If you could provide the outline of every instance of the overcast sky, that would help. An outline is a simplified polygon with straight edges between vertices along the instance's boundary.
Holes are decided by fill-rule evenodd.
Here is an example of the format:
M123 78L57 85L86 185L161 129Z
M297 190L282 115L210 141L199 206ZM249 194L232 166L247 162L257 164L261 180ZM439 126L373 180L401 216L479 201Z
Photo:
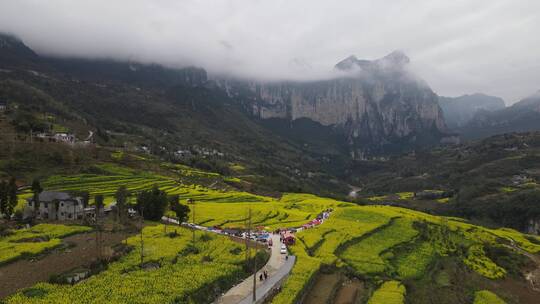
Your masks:
M15 33L40 54L127 59L176 66L194 65L203 67L212 73L230 73L243 76L272 79L310 79L324 77L338 61L352 54L359 58L374 59L385 55L396 49L403 50L411 59L414 70L440 95L451 96L479 92L501 96L509 103L540 90L540 0L352 0L348 1L286 0L209 0L205 1L185 0L100 0L84 1L62 0L0 0L0 31Z

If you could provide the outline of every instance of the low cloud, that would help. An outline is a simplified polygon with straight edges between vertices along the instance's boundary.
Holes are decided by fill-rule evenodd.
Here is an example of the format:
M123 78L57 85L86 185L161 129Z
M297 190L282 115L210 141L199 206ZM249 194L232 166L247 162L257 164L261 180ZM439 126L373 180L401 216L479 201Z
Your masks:
M89 1L54 0L8 0L0 2L0 31L15 33L40 54L46 55L120 59L159 63L174 67L193 65L204 67L211 73L225 73L237 76L271 80L284 79L302 80L328 77L335 63L353 54L360 58L373 59L381 57L396 49L404 50L411 59L411 65L417 74L428 82L437 93L450 96L478 92L501 96L511 103L540 89L540 1L534 0L460 0L338 1L324 1L306 0L290 1L234 0L182 1L168 0L146 1L141 0Z

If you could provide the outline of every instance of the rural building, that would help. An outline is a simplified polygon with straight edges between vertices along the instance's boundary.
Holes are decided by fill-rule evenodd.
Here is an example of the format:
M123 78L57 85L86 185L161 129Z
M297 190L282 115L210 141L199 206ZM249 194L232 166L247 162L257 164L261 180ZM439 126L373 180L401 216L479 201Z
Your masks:
M5 112L7 109L7 104L4 102L0 101L0 113Z
M58 142L70 143L74 143L75 141L75 137L73 134L65 133L55 133L54 135L54 139Z
M514 175L511 180L512 184L516 186L517 186L531 182L535 181L533 179L528 177L525 175Z
M47 133L39 133L35 135L37 139L38 138L42 140L42 141L55 142L73 144L77 141L74 135L69 133L57 133L53 134Z
M29 198L23 212L23 217L26 218L34 216L41 219L62 220L69 220L82 219L84 210L81 198L71 196L70 194L63 192L45 191L39 194L39 210L35 210L36 205L33 197Z

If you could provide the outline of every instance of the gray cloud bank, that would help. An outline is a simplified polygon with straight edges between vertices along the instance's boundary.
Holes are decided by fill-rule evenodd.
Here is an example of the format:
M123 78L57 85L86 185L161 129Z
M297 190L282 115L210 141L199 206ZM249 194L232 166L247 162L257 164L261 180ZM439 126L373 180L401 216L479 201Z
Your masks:
M212 73L226 73L238 76L272 80L281 79L307 80L327 77L334 64L352 54L365 59L379 58L396 49L404 50L412 60L412 67L438 94L452 96L468 93L479 92L501 96L511 103L540 89L540 0L412 0L378 1L256 0L154 0L100 0L84 1L62 0L0 0L0 31L15 33L39 53L47 55L123 59L158 63L175 67L194 65L203 67Z

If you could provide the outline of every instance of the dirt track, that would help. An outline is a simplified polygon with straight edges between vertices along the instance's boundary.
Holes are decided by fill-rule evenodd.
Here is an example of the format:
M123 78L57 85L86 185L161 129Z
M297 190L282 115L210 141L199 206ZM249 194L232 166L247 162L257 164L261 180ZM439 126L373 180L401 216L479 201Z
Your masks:
M96 245L94 233L85 233L64 238L63 243L72 244L76 246L66 249L57 249L42 257L28 260L20 260L0 267L0 298L4 298L22 288L29 287L39 282L47 281L51 275L65 272L77 267L88 264L96 259ZM103 247L110 246L118 243L130 236L130 234L117 232L116 233L104 232L102 239Z

